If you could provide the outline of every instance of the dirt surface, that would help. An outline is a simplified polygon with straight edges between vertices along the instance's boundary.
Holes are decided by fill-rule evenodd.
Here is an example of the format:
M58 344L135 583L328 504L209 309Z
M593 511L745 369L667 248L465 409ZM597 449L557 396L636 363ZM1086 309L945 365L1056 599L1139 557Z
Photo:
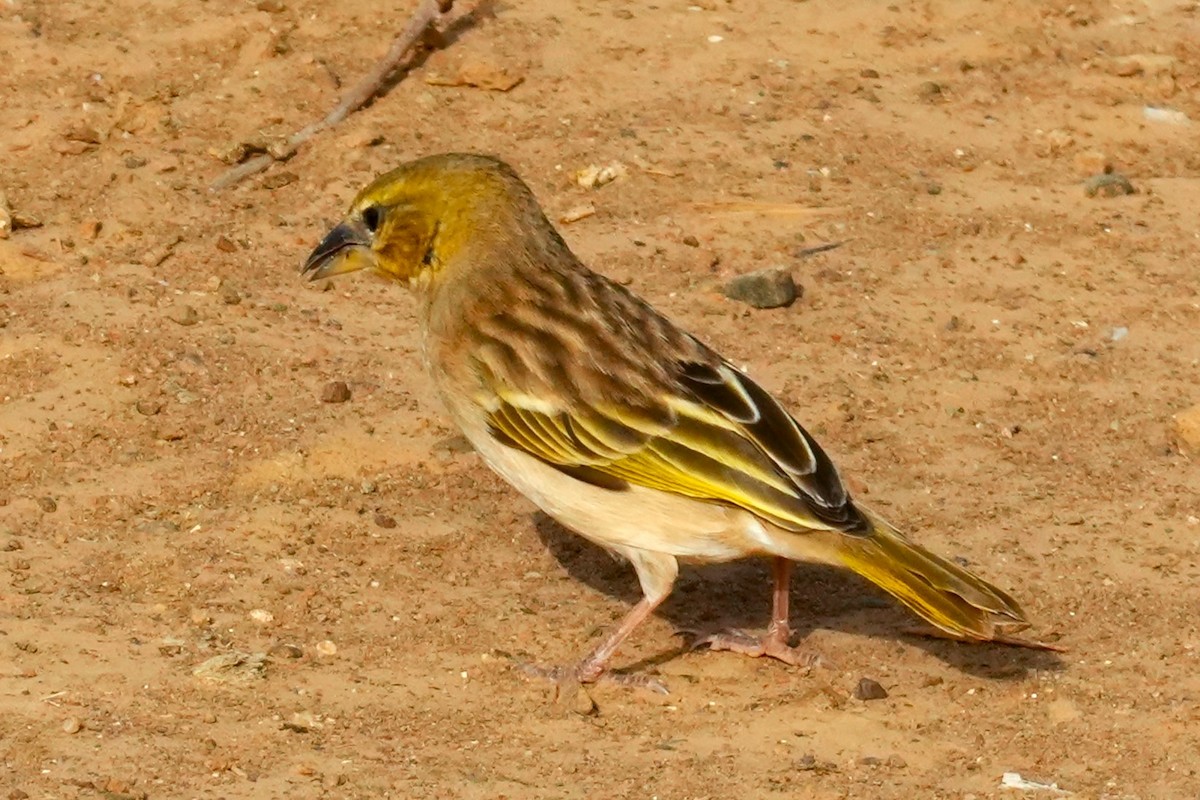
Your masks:
M377 1L0 1L0 186L20 226L0 242L0 788L6 797L949 798L1036 796L1000 785L1006 771L1090 798L1185 798L1200 794L1200 467L1176 437L1174 415L1200 402L1200 18L1196 2L765 2L506 2L298 157L217 195L206 191L233 145L285 135L324 114L385 50L412 8ZM445 150L495 152L518 168L554 218L595 210L561 231L586 262L627 283L777 392L835 456L857 493L936 550L963 558L1025 603L1037 637L1070 649L1062 655L914 637L917 622L863 582L823 568L801 568L793 592L795 626L834 666L809 672L724 653L682 652L676 629L765 625L769 584L759 563L688 569L670 603L618 655L619 666L658 674L672 689L667 698L604 686L555 703L549 687L519 677L512 659L568 662L638 597L633 571L552 524L483 467L443 417L415 351L413 304L402 289L359 274L327 286L301 283L297 267L361 184L404 159ZM772 265L790 268L805 292L791 308L755 312L719 292L731 276ZM628 172L601 188L580 188L575 171L618 161ZM1135 194L1084 188L1107 164L1129 179ZM860 678L877 679L889 697L862 702L853 695ZM507 84L508 92L451 83Z

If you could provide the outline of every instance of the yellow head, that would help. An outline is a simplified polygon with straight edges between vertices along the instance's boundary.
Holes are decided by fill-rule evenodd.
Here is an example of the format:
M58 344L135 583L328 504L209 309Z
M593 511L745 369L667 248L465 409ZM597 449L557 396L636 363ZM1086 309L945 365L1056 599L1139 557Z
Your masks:
M441 154L412 161L376 178L356 196L345 219L331 230L310 255L301 271L311 280L366 269L417 288L435 283L445 267L469 249L485 243L495 248L497 236L511 246L518 243L524 234L549 227L553 239L558 240L529 190L509 166L493 158L469 154Z

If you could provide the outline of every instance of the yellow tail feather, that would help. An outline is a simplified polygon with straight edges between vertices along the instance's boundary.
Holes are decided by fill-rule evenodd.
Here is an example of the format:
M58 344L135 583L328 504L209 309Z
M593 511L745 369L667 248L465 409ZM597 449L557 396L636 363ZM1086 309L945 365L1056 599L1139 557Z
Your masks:
M851 570L878 585L922 618L951 636L977 641L1000 640L1028 626L1026 616L1018 604L1010 595L955 563L939 556L909 540L895 528L872 512L862 509L873 525L870 534L863 536L839 535L828 560Z

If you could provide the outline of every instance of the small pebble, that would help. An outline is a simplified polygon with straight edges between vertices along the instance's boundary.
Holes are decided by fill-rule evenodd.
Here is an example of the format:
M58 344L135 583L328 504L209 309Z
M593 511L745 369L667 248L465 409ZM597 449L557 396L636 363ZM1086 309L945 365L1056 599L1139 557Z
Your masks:
M588 203L584 203L573 207L565 212L559 217L559 221L563 224L571 224L592 216L597 212L594 204Z
M1088 197L1094 197L1098 195L1109 197L1134 194L1136 190L1128 178L1118 172L1105 172L1088 178L1083 184L1085 193Z
M10 205L6 195L2 189L0 189L0 239L7 239L12 231L13 226L12 214Z
M295 712L289 721L283 723L283 729L295 732L302 733L308 732L323 727L316 716L311 712Z
M699 240L693 235L686 235L681 240L684 245L695 248L700 246Z
M272 613L263 609L253 609L248 614L250 619L260 624L268 624L273 622L274 618Z
M1107 156L1099 150L1089 149L1076 154L1073 160L1074 166L1079 176L1083 178L1099 174L1109 173L1113 171L1113 167Z
M94 145L101 143L101 135L95 128L82 123L76 123L69 126L63 133L63 137L70 141Z
M43 226L43 222L37 217L29 213L18 210L11 210L11 230L39 228Z
M598 713L598 706L586 687L580 684L574 684L565 692L565 696L560 695L560 701L566 701L571 712L584 717L591 717Z
M1173 76L1177 67L1177 59L1172 55L1143 53L1117 57L1112 60L1110 72L1115 75L1121 77L1131 77L1144 74L1153 77L1164 74Z
M261 185L265 188L271 190L278 189L293 183L299 179L298 174L290 171L281 171L269 175L262 180Z
M111 777L100 787L107 800L137 800L132 793L133 784L123 778L117 777Z
M725 297L742 302L759 309L765 309L790 306L799 296L799 290L789 271L779 267L774 267L735 277L726 284L724 291Z
M1049 148L1050 154L1060 154L1066 152L1075 145L1074 137L1071 134L1061 129L1052 129L1046 135L1046 142Z
M395 518L378 512L374 517L374 522L378 527L386 529L394 529L397 525Z
M182 653L186 644L185 640L173 637L162 639L158 647L159 653L166 657L173 657Z
M87 219L82 222L79 227L80 237L87 241L94 241L99 234L102 228L102 222L96 219Z
M62 156L81 156L96 146L82 142L73 142L69 139L63 139L50 143L50 149Z
M169 442L176 441L180 441L186 438L187 432L180 422L176 421L170 421L165 423L156 431L156 438Z
M297 659L303 657L303 652L302 648L294 644L288 643L277 643L268 650L268 655L277 658L283 657L284 658Z
M337 651L337 647L331 640L323 640L315 645L315 649L318 654L329 657L336 655Z
M793 764L793 768L798 771L810 771L820 773L829 773L837 771L837 766L831 762L818 760L814 754L807 754L798 758Z
M321 391L320 396L321 401L325 403L343 403L351 400L351 392L347 383L343 381L332 381L324 385Z
M159 414L163 408L163 403L158 400L139 400L135 405L136 412L144 416L153 416Z
M56 511L58 507L56 502L53 498L46 496L37 499L37 503L43 512L48 513L52 513Z
M266 653L257 653L229 652L208 659L194 668L192 674L197 678L206 682L239 685L246 685L265 678Z
M79 719L75 717L68 717L62 724L63 733L72 734L78 733L81 729L82 725Z
M81 156L96 146L83 142L73 142L69 139L65 139L60 142L54 142L50 143L50 149L62 156Z
M627 171L625 165L619 162L614 162L607 165L590 165L576 172L574 177L577 184L584 188L593 189L603 186L625 175Z
M939 83L932 81L925 81L918 87L917 92L918 98L926 102L937 102L944 98L944 87Z
M1186 410L1179 413L1175 416L1175 429L1176 437L1182 449L1186 449L1200 454L1200 403Z
M856 698L862 701L867 701L888 698L888 693L884 687L879 683L872 679L864 677L858 683L855 688L853 693Z
M199 315L195 308L189 305L174 306L167 317L172 321L182 326L191 326L196 324L199 320Z
M1143 116L1147 121L1167 123L1177 125L1189 125L1190 119L1184 112L1173 109L1147 106L1143 108Z

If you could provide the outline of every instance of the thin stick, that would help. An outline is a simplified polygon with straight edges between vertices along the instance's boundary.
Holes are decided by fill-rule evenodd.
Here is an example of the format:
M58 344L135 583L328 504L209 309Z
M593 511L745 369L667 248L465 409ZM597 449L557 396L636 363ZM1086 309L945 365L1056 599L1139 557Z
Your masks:
M846 242L842 241L830 242L803 248L795 252L796 257L804 258L832 250L840 247Z
M420 0L419 4L403 30L393 42L387 53L376 65L373 70L346 93L336 107L323 118L310 124L288 137L281 152L274 154L261 154L229 170L211 184L210 191L218 191L264 170L274 162L290 159L301 145L317 134L338 124L350 114L363 106L380 91L383 85L414 47L423 40L427 31L438 22L451 10L454 0Z

